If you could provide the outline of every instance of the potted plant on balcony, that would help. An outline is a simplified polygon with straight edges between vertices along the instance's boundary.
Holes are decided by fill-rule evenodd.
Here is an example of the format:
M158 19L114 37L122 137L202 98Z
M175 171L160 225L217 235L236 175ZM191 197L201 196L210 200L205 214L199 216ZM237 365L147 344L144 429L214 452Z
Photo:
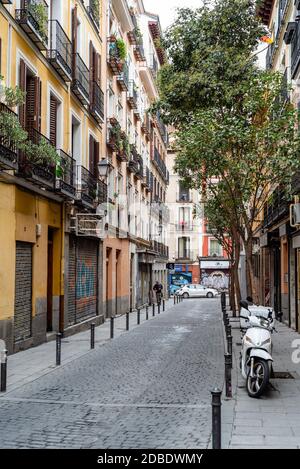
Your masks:
M47 9L44 4L40 2L34 1L35 2L30 2L28 6L28 10L31 15L37 24L37 30L41 36L44 41L47 41L48 21L48 13Z
M118 38L116 42L116 44L118 51L120 60L124 63L125 60L127 55L126 45L123 39L122 38Z

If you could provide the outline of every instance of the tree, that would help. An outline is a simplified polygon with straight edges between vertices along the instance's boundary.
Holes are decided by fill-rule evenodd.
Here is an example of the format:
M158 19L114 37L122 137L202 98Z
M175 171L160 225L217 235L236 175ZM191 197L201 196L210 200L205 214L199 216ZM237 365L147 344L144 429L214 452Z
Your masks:
M179 150L176 161L176 169L181 178L192 188L202 190L204 181L206 190L222 206L226 224L244 244L246 256L248 294L253 295L252 243L254 230L267 199L270 186L280 185L288 192L293 171L299 167L299 137L297 129L297 115L295 109L283 99L282 74L259 69L255 63L255 50L264 30L256 16L255 2L243 0L217 0L212 8L205 6L194 13L189 10L180 10L178 19L168 32L166 42L171 63L162 70L159 82L161 98L158 104L166 120L176 126L176 146Z

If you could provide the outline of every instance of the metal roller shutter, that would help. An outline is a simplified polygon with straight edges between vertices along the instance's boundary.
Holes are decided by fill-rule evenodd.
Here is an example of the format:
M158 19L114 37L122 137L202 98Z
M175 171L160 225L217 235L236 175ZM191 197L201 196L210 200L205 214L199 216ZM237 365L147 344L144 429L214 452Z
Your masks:
M99 242L92 240L81 238L70 237L69 255L68 308L68 324L71 325L82 322L86 319L93 317L97 315L98 280L98 258Z
M32 321L32 245L28 243L18 242L16 244L16 269L15 292L15 304L14 327L14 340L15 342L27 339L27 338L31 337Z

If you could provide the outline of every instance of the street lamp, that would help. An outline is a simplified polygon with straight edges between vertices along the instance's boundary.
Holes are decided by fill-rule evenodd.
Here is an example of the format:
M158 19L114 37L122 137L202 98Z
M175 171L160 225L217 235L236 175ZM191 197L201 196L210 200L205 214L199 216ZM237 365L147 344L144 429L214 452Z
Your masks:
M110 161L107 159L103 158L98 164L98 170L99 176L105 179L106 178L107 178L112 166Z

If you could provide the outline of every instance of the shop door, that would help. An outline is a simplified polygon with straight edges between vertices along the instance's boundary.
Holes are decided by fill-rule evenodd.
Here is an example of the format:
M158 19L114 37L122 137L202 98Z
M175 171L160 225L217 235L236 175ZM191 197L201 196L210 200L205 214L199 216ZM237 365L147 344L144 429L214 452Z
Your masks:
M15 303L14 326L14 341L17 342L30 338L32 334L32 246L30 243L16 242L16 267L15 290Z
M97 241L78 238L77 241L76 277L76 323L81 322L89 318L97 315L98 279L98 256L99 244Z

